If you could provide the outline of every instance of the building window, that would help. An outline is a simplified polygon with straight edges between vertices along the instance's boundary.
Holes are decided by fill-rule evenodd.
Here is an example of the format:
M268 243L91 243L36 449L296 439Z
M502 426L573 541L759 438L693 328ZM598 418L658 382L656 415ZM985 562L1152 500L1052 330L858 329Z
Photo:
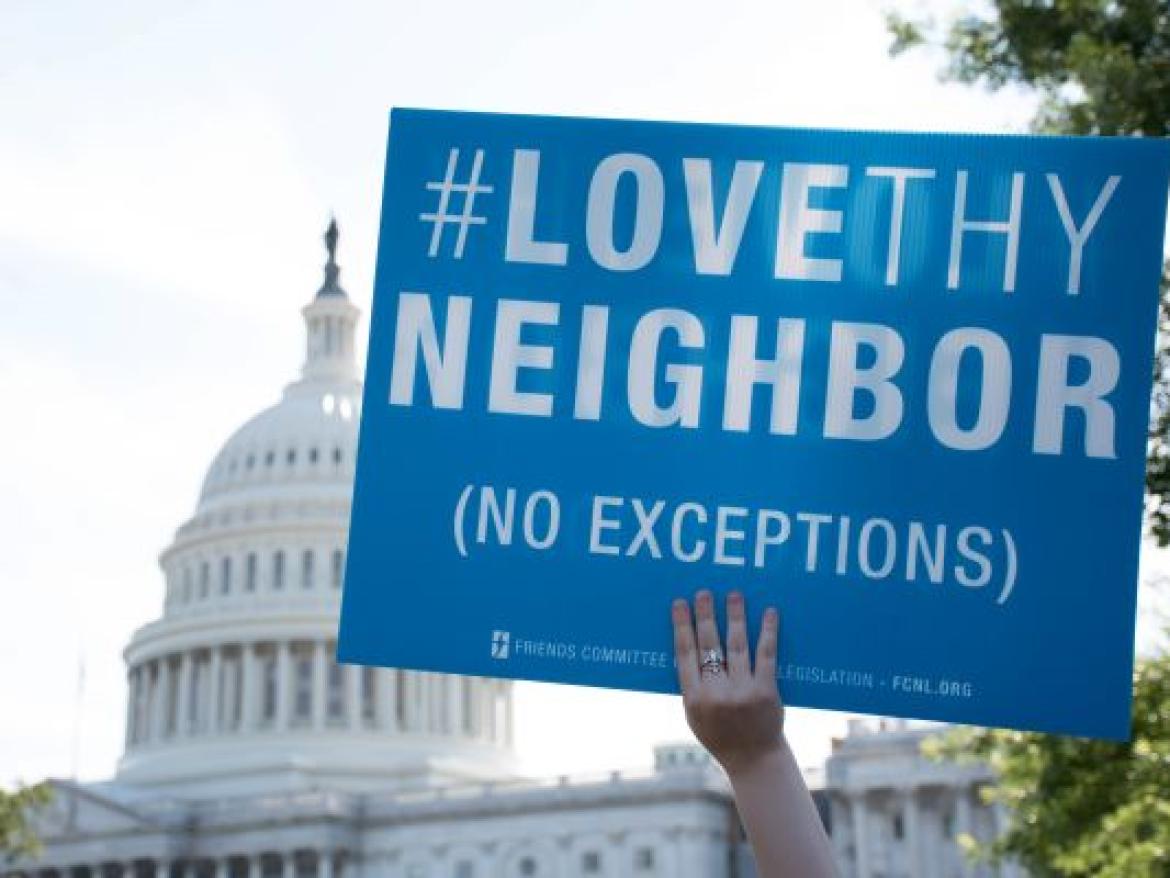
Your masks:
M335 447L332 453L334 465L340 465L342 461L342 452L341 448Z
M283 550L277 550L273 556L272 585L274 589L282 589L284 585L284 566L285 558Z
M455 863L454 874L454 878L474 878L475 872L473 862L468 860L461 860Z
M266 467L271 467L275 460L275 451L270 450L265 453L265 463Z
M588 851L582 854L581 867L581 871L586 874L596 874L601 872L601 854L596 851Z
M183 568L183 583L181 600L185 603L189 602L192 597L192 577L190 567Z
M232 561L230 556L224 556L221 561L221 594L229 594L231 587Z
M257 578L257 557L255 553L251 552L246 556L245 583L245 589L250 592L255 591Z
M373 725L376 717L376 668L368 666L362 666L360 670L361 712L363 720L367 725Z
M315 446L309 450L308 456L310 464L316 464L318 460L319 454L318 450Z
M327 718L332 721L343 721L345 716L345 668L333 662L329 667L327 693Z
M208 597L210 574L210 567L209 562L203 561L200 566L199 585L199 597L202 599Z
M893 838L900 840L904 838L904 827L902 815L898 814L893 816L892 823Z
M344 552L340 549L336 549L332 551L331 562L331 584L334 589L340 588L342 584L344 572Z
M253 454L249 454L246 459L245 464L247 470L251 470L255 464L255 457Z
M653 848L647 847L639 847L634 852L634 866L636 871L652 871L655 867L655 852Z
M275 654L270 651L260 657L262 682L261 720L265 722L273 722L276 716L277 704L277 662Z
M538 868L536 860L531 857L523 857L518 864L518 871L520 876L535 876L538 872Z
M303 588L308 589L313 588L314 568L314 554L311 549L307 549L302 552L301 575L301 583Z
M286 461L289 466L295 465L296 461L296 449L288 449L286 457Z
M312 692L313 664L311 652L301 651L294 655L294 711L293 720L300 722L308 722L312 716Z

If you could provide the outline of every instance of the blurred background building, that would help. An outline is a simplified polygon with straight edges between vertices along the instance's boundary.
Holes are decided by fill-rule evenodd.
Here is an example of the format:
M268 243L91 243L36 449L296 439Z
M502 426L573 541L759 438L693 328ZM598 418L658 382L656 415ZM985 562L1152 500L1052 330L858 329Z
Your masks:
M100 784L53 780L56 796L36 822L46 846L41 857L7 867L12 878L599 878L748 878L755 873L725 778L701 749L689 744L659 746L651 770L589 778L530 779L519 775L513 755L512 685L509 681L338 665L333 661L361 401L354 338L359 313L340 285L335 223L325 235L328 254L323 284L303 310L308 347L300 377L284 389L281 399L237 429L210 464L195 511L160 557L166 592L161 618L138 629L125 650L128 688L125 749L115 777ZM969 865L961 857L957 835L991 838L1000 828L1001 813L982 804L977 790L991 779L986 766L938 765L920 756L919 744L931 730L889 721L875 725L855 721L822 770L808 776L843 874L860 878L1019 875L1015 869Z

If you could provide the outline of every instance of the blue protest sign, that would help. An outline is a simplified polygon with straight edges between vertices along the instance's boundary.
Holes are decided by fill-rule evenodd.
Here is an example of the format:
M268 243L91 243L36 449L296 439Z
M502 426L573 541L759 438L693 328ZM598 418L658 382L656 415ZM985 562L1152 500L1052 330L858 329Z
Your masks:
M1119 738L1127 737L1145 441L1170 149L1161 141L838 132L397 110L392 115L339 654L346 662L673 692L669 599L703 588L744 591L754 631L767 604L782 610L781 694L795 705Z

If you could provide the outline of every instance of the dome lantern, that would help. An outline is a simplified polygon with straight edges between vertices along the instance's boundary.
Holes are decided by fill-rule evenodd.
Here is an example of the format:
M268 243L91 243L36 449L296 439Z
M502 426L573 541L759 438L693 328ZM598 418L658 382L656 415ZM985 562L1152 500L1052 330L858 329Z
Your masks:
M306 381L348 381L356 379L356 367L354 341L356 324L360 311L350 300L339 282L340 270L336 260L336 250L340 232L334 218L323 235L328 254L323 281L313 300L302 309L307 331L307 350L302 375Z

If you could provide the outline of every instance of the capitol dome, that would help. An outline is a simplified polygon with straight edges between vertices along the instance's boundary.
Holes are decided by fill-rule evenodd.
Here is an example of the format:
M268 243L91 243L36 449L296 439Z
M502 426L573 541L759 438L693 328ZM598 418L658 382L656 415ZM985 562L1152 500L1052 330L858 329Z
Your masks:
M300 491L311 486L334 485L348 490L353 476L352 463L356 448L357 424L360 407L360 390L339 387L311 388L299 383L289 388L281 401L256 415L234 433L213 460L204 480L199 503L201 509L211 508L221 501L229 503L240 491Z
M300 377L285 388L280 401L251 418L228 439L207 470L195 511L159 558L166 585L163 615L135 632L125 652L129 685L126 748L117 773L121 782L160 788L179 796L249 794L323 788L358 791L513 777L511 684L506 681L336 664L334 657L361 401L353 343L359 313L340 285L336 261L337 227L332 222L325 236L328 252L323 284L303 310L308 346Z

